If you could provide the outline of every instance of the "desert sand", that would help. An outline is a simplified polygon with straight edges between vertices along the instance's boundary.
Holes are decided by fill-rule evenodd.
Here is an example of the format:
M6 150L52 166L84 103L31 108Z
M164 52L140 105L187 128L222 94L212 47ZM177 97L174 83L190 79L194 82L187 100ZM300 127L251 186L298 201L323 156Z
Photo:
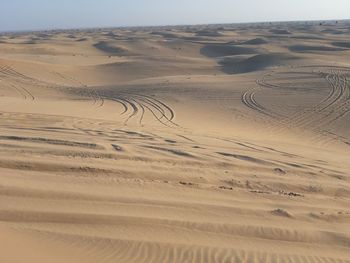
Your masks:
M238 262L350 263L350 24L346 21L324 23L307 22L106 29L3 33L0 37L0 263L80 262Z

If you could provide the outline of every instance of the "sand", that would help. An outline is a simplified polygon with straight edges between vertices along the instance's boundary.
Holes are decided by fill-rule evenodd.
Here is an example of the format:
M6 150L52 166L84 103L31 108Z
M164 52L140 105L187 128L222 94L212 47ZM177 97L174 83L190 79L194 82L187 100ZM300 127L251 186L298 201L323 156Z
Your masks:
M0 262L8 263L75 262L260 262L350 263L350 34L348 21L322 23L295 23L191 26L144 28L77 30L1 34L0 42Z

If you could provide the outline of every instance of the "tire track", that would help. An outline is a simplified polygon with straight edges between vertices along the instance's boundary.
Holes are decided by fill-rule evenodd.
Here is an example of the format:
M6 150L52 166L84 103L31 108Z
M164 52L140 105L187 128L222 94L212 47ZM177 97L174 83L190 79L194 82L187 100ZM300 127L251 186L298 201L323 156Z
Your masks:
M282 71L278 72L272 71L265 74L260 78L255 81L260 89L254 88L247 91L242 95L242 103L249 108L267 117L274 122L272 129L276 132L282 132L287 129L294 128L302 130L307 129L317 134L317 136L324 136L324 128L350 114L350 68L346 67L316 65L314 66L303 66L295 68L299 71L288 71ZM320 79L324 79L329 86L330 90L327 96L319 102L296 113L291 116L285 116L279 112L271 110L257 103L256 97L259 91L266 89L272 89L282 91L288 87L269 82L269 79L277 79L276 74L281 75L290 73L301 74L317 74ZM312 71L300 71L300 69L312 69ZM289 81L288 76L282 81Z
M167 105L159 100L156 99L148 96L136 94L135 96L139 97L140 100L147 104L150 104L150 106L154 106L159 112L162 115L160 119L166 118L166 123L170 123L176 126L178 125L172 121L175 117L175 112Z
M281 74L292 73L301 74L299 73L306 74L311 74L308 72L288 72L290 71L284 72L276 72L272 71L272 72L266 74L260 79L256 81L258 85L262 88L276 89L281 90L285 89L286 88L281 85L272 84L268 82L267 83L266 77L272 77L277 73ZM284 118L279 118L277 125L281 128L281 126L284 127L284 126L289 124L289 123L292 119L296 119L302 117L302 119L305 115L305 114L313 110L308 108L309 109L302 110L301 112L297 112L297 113L290 117L284 116L280 116Z
M88 95L93 101L93 105L97 106L99 109L99 107L103 107L105 102L105 98L99 95L99 94L96 90L92 88L80 81L73 77L69 76L63 74L58 72L52 71L51 73L56 75L68 82L71 83L76 83L74 84L78 86L78 88L87 89L89 90ZM84 95L86 93L85 91Z
M286 121L288 125L288 122L293 124L295 125L302 126L302 123L310 119L312 115L318 112L322 111L322 106L324 110L325 109L332 105L335 101L333 97L336 97L338 92L337 86L332 83L334 82L330 80L335 76L330 75L332 74L330 73L331 74L327 74L325 78L329 82L331 86L331 90L328 96L323 100L319 103L307 109L297 113Z
M328 75L327 73L326 79L329 83L331 87L331 90L329 94L326 98L316 105L312 107L306 112L299 113L299 116L289 119L289 123L291 123L300 128L305 127L309 127L314 129L317 127L322 127L331 123L336 119L339 119L345 115L344 112L347 112L349 109L349 100L350 96L349 83L348 79L344 73L345 72L339 72L332 70Z
M5 65L0 67L0 73L14 77L16 77L24 79L30 81L36 81L35 79L27 76L21 73L20 73L12 68L12 67Z
M121 106L122 104L123 110L120 114L120 115L124 115L129 109L126 102L125 101L121 99L113 98L104 97L105 100L109 100L119 103Z
M285 117L285 116L277 112L272 111L263 106L256 101L257 88L254 88L247 91L242 95L241 99L242 103L246 105L249 108L256 111L275 120L280 120L280 119ZM261 90L263 90L263 87L267 87L268 86L260 79L256 80L256 82L260 89ZM269 85L268 85L269 88L271 86ZM263 79L265 76L264 74Z
M299 127L305 127L304 123L306 123L314 118L314 114L320 113L330 109L333 113L336 104L337 104L346 97L349 91L349 87L347 78L344 78L344 74L340 72L336 72L333 67L330 73L322 73L325 75L325 79L330 83L331 89L330 93L327 97L317 104L290 117L283 121L283 124L291 124L296 125ZM263 75L265 76L261 79L257 80L258 85L262 85L262 87L275 88L282 89L285 87L281 86L272 84L266 82L266 76L273 76L273 73ZM341 106L345 106L342 103Z
M72 77L68 77L58 72L51 72L61 78L72 83L78 84L78 95L89 97L93 102L93 105L100 107L104 106L106 100L113 101L121 105L123 109L120 115L126 115L124 122L126 124L135 118L139 118L138 123L142 126L146 114L150 113L156 121L165 126L174 127L179 127L179 125L174 122L175 116L174 110L162 101L147 95L123 92L112 96L107 96L95 89L86 85ZM25 99L30 99L35 100L35 98L27 87L34 86L60 88L67 88L67 87L60 85L46 83L46 82L32 78L18 72L10 66L5 65L0 67L0 77L6 79L6 82L14 89Z
M7 65L4 65L0 66L0 78L4 78L7 82L11 82L13 85L20 86L20 87L33 101L35 97L30 91L28 88L30 87L53 88L67 88L63 86L51 83L41 80L30 77L17 71L12 67Z
M128 123L133 119L138 118L138 124L143 125L146 114L149 113L156 121L165 126L172 127L179 127L179 125L174 122L175 114L174 110L166 104L159 100L146 95L137 94L129 93L121 93L110 96L96 92L98 97L102 98L103 100L107 100L115 102L121 105L123 109L120 115L127 115L124 121L124 125Z
M22 97L26 100L28 98L32 99L30 100L35 100L35 98L31 92L20 84L18 83L25 83L25 81L29 81L31 83L35 82L33 81L35 80L18 72L9 66L0 66L0 78L5 78L8 83L8 85L19 93L20 93Z

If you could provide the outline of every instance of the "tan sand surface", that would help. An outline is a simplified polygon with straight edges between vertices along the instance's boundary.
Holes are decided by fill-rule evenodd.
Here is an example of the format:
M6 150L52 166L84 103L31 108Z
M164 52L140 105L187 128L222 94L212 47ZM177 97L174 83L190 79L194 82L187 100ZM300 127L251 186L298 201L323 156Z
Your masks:
M160 27L150 28L76 30L1 34L0 42L0 263L95 262L236 262L350 263L350 34L348 22L300 23Z

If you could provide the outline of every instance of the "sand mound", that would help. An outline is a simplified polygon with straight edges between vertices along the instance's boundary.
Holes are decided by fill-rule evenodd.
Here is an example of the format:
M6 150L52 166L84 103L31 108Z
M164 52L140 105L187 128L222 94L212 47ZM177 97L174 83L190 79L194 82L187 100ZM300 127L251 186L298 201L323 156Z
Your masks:
M270 32L274 34L288 35L292 33L285 29L271 29Z
M120 35L113 32L107 32L102 35L110 37L112 38L116 38L121 37Z
M241 44L252 45L259 45L266 44L269 42L266 39L262 38L255 38L241 43Z
M298 36L289 36L289 38L294 39L310 40L321 40L325 39L323 37L308 35L300 35Z
M77 36L72 34L68 34L66 37L70 39L76 39L77 37Z
M211 58L229 56L237 55L252 54L257 53L256 49L244 47L240 47L229 44L210 44L205 46L200 50L201 54Z
M263 54L257 55L247 58L242 59L240 58L224 58L220 63L222 67L223 72L230 74L245 73L262 70L270 67L286 65L289 61L299 59L293 56L277 53L273 54Z
M101 51L110 55L123 56L130 55L129 51L124 48L116 46L111 43L105 41L101 41L96 44L94 44L94 47Z
M332 42L332 45L335 46L345 48L350 48L350 42Z
M196 36L199 36L214 37L219 37L223 35L219 32L215 30L202 30L198 32L197 31Z
M153 35L163 36L161 37L169 39L175 39L179 37L176 34L168 32L160 31L154 31L150 33Z
M88 38L80 38L75 41L79 42L83 42L88 40Z
M336 48L328 46L314 45L294 45L289 47L289 50L293 52L297 52L304 53L302 52L325 51L343 51L347 49L340 48Z
M291 218L292 216L286 211L282 209L276 209L270 212L273 213L271 214L278 216L286 217Z
M327 29L323 30L320 32L325 33L337 35L345 34L347 32L341 31L343 30L331 29Z

